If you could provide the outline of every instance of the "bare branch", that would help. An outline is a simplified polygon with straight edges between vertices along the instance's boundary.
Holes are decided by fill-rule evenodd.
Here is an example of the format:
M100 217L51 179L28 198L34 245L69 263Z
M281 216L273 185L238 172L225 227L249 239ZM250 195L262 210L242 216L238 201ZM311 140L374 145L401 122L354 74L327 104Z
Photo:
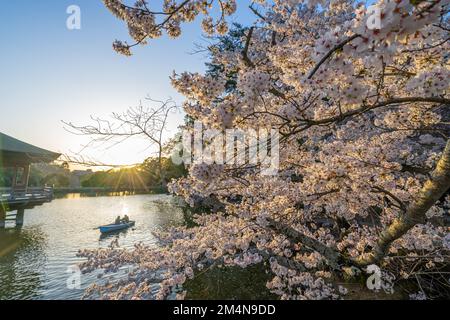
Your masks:
M94 124L82 126L76 125L70 122L64 122L66 130L74 134L88 136L92 138L88 145L102 144L106 144L112 147L123 142L128 139L136 137L144 137L149 140L150 146L156 144L159 162L159 173L164 183L164 174L162 171L163 133L167 130L167 123L171 112L180 107L172 100L161 101L148 98L145 99L155 104L149 107L142 106L142 104L137 107L132 107L121 113L112 113L110 120L92 117ZM112 167L123 167L123 165L115 164L113 165L91 160L87 160L79 154L75 157L68 157L67 162L89 166Z

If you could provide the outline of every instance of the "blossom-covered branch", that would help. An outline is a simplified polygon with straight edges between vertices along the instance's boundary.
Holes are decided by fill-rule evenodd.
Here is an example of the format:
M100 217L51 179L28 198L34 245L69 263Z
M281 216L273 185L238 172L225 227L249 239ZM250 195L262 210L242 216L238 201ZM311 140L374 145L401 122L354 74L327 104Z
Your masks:
M181 33L181 24L185 22L192 22L201 12L205 15L202 25L205 32L211 34L216 31L222 34L228 32L228 27L225 18L235 12L236 8L236 0L215 0L211 1L197 0L185 0L178 2L175 0L165 0L161 1L161 9L155 10L150 10L150 5L147 0L140 0L136 1L134 6L126 5L123 0L103 0L106 7L117 17L127 23L130 35L135 42L132 44L117 40L114 42L113 47L117 52L128 56L131 55L131 48L140 44L146 44L146 40L158 38L165 32L171 37L178 37ZM212 8L214 3L218 4L221 15L215 22L208 13Z

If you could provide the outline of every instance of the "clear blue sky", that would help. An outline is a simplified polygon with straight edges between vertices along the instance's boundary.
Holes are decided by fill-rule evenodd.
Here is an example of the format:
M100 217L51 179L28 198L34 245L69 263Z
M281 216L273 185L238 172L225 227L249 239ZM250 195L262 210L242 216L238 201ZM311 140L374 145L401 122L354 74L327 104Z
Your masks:
M114 111L119 112L130 106L135 106L147 95L157 99L164 99L171 97L180 102L182 98L172 89L168 76L174 71L204 71L204 56L190 54L194 49L194 42L201 42L201 31L199 21L183 26L184 34L177 40L162 38L151 42L148 46L135 48L133 56L128 58L116 54L110 46L115 39L125 40L129 39L125 25L109 13L100 0L22 0L18 1L3 1L0 13L0 38L2 42L0 54L0 131L39 146L63 153L79 150L85 141L68 133L63 129L62 120L83 124L89 123L89 115L106 116ZM136 163L147 157L150 152L142 141L135 141L113 149L86 150L88 155L109 163ZM71 30L66 29L67 7L73 4L81 8L81 30ZM249 25L254 18L247 7L250 1L238 0L238 14L232 20ZM172 117L172 133L182 119L182 115Z

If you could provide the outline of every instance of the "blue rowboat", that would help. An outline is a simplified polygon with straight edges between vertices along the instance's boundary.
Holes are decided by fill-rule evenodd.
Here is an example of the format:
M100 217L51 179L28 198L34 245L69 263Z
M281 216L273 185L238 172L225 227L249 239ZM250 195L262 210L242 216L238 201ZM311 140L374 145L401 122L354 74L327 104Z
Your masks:
M129 221L128 223L112 224L102 226L98 227L101 233L106 233L115 231L122 230L126 229L135 225L135 221Z

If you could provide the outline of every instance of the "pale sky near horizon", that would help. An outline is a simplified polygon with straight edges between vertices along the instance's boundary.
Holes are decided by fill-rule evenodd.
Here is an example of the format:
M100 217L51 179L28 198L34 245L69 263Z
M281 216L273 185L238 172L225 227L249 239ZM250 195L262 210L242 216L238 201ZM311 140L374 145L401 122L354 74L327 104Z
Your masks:
M86 140L64 130L62 120L82 124L89 124L90 116L106 117L113 112L125 111L128 107L135 106L147 96L163 101L170 97L179 103L183 99L171 86L169 76L174 71L204 71L205 56L201 54L193 55L194 43L202 42L200 20L183 26L184 33L176 40L165 38L154 40L144 47L135 47L133 57L125 57L113 52L111 43L116 39L129 40L125 24L116 18L105 8L100 0L21 0L21 1L3 1L0 13L0 37L2 44L0 55L0 132L7 134L43 148L62 153L78 152ZM135 140L110 149L86 149L84 154L105 163L131 164L140 162L152 154L145 142ZM81 9L81 30L67 30L66 25L67 15L66 10L69 5L78 5ZM238 14L230 19L248 26L254 19L248 8L249 0L238 0ZM174 134L178 125L182 124L183 114L171 116L170 134Z

